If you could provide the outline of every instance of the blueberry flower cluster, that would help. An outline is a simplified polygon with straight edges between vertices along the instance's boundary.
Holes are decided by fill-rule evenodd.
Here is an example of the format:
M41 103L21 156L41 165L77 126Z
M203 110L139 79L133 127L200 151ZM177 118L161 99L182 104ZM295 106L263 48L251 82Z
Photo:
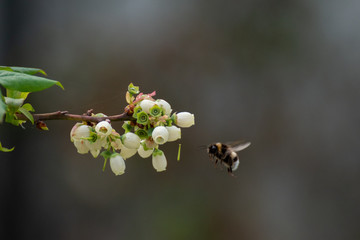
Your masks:
M109 158L110 160L110 166L115 175L122 175L125 171L125 160L133 156L137 153L140 157L145 158L152 156L152 164L156 171L160 172L166 170L167 162L164 152L158 148L167 142L172 142L181 138L181 128L190 127L195 124L193 114L186 112L172 113L171 105L166 101L162 99L154 99L155 92L148 94L140 93L138 87L130 83L126 96L126 100L128 104L125 108L127 115L132 117L132 119L123 123L123 129L126 131L121 135L113 129L109 120L102 121L98 123L86 122L80 123L76 123L72 129L70 135L72 141L80 154L85 154L89 152L96 158L100 154L105 158L104 169ZM100 113L92 116L99 117L106 117L106 115Z

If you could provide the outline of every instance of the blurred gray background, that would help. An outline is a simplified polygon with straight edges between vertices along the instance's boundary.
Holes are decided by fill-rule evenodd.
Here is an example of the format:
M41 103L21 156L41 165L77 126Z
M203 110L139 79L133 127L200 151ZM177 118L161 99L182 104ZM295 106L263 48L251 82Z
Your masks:
M109 115L121 113L125 105L125 92L130 81L139 86L144 93L157 91L157 97L167 100L175 111L189 111L196 115L196 125L182 131L181 141L161 146L168 159L167 172L155 173L150 160L135 156L126 161L126 174L116 177L109 168L102 172L103 159L77 153L68 137L73 121L48 121L49 132L41 132L28 123L25 130L6 124L0 125L0 142L7 147L17 146L13 153L0 153L0 239L247 239L252 240L359 239L360 197L360 115L358 105L360 101L360 1L352 0L337 1L329 0L158 1L147 0L109 1L1 0L0 5L0 65L36 67L44 69L51 79L60 80L66 91L56 87L33 94L28 98L38 113L66 110L81 114L91 108ZM241 163L235 178L214 166L200 146L218 141L232 141L240 139L251 141L252 146L239 154ZM178 143L182 144L181 161L176 160ZM122 122L117 122L112 124L120 133Z

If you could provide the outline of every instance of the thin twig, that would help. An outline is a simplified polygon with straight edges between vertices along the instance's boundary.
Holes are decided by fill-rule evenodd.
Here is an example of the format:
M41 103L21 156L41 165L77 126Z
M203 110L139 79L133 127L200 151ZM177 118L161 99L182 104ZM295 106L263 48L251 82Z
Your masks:
M32 114L33 117L35 122L39 121L54 120L68 120L81 121L94 122L98 122L106 120L115 121L122 121L131 120L134 118L131 116L127 115L127 113L125 112L121 114L104 117L98 117L85 115L71 114L67 112L69 111L59 111L55 112L49 113L36 114ZM28 120L26 116L22 114L18 114L16 115L18 120Z

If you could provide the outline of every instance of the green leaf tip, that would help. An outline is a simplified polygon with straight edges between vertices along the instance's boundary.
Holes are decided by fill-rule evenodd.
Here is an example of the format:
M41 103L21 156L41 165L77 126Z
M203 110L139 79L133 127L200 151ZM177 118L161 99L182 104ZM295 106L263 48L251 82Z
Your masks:
M10 149L3 147L2 146L0 141L0 151L5 152L9 152L13 151L15 147L14 147Z
M128 87L128 91L132 94L138 94L139 92L139 87L138 86L134 86L133 83L130 83Z

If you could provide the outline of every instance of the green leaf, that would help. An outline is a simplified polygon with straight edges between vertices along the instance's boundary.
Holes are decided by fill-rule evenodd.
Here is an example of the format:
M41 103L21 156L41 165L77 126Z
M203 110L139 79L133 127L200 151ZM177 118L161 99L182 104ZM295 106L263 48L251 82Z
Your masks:
M41 91L46 89L54 85L56 85L64 89L60 82L41 77L29 75L27 74L16 72L11 72L4 70L0 70L0 84L4 86L6 88L12 90L16 90L22 92L32 92Z
M27 74L34 75L38 73L42 74L46 76L47 75L46 72L41 69L35 68L18 67L14 67L0 66L0 70L10 71L23 73Z
M34 119L32 115L28 110L23 107L21 107L17 110L19 111L30 120L33 125L34 123Z
M2 123L4 118L4 116L6 112L7 107L3 99L3 97L0 89L0 123Z
M3 147L2 146L0 141L0 151L5 152L9 152L13 151L15 147L14 147L10 149Z
M23 105L22 108L23 108L30 112L35 112L35 111L31 104L29 103L27 103Z

